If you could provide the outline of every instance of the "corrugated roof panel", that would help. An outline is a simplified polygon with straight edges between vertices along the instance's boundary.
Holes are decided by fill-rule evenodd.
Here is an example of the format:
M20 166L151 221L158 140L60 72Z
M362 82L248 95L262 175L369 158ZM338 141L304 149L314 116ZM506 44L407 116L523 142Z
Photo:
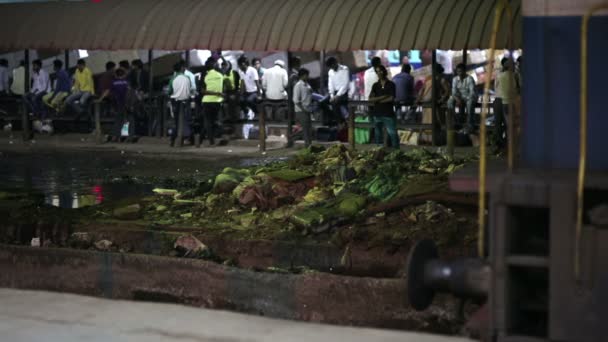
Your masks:
M210 29L209 31L205 30L202 41L209 41L208 45L201 45L211 50L218 50L222 48L223 39L223 35L227 27L226 27L231 21L234 12L243 1L237 0L227 0L221 1L215 0L208 10L207 16L203 20L208 20L212 23L211 27L206 26L206 29ZM208 39L206 38L208 33Z
M449 22L451 17L458 15L455 11L456 7L463 2L451 1L452 2L443 3L437 11L437 15L433 24L433 28L429 34L427 41L427 45L429 49L434 49L441 45L441 41L445 35L446 27Z
M454 42L452 45L452 49L456 50L460 50L466 47L469 40L469 36L481 7L483 7L483 4L493 2L489 0L469 0L470 4L467 9L462 16L459 24L456 28L456 33L454 37Z
M405 31L402 36L401 45L404 49L413 49L415 45L415 42L417 34L421 28L421 24L424 17L428 12L428 8L429 9L432 2L431 0L423 0L420 5L415 8L409 21Z
M205 0L200 0L196 2L196 6L188 13L184 19L184 28L181 33L177 44L180 49L186 49L191 48L195 46L198 33L204 21L200 19L205 15L204 9L209 6L209 1Z
M463 19L466 12L470 10L475 4L471 1L458 1L452 10L448 13L443 25L443 31L441 35L441 39L437 46L447 46L451 47L455 46L456 35L460 28L463 24Z
M321 21L314 40L314 45L312 49L318 51L327 50L326 45L329 35L331 31L333 20L337 15L342 6L343 0L337 0L333 1L326 1L331 4L324 13L320 13Z
M523 32L523 15L522 17L523 10L521 2L520 1L520 5L518 8L515 15L513 31L514 36L512 37L514 38L513 43L513 47L514 49L521 48L521 44L523 37L522 30Z
M376 49L384 48L391 45L389 41L398 23L402 23L406 18L407 13L404 9L408 6L412 9L414 2L412 1L400 1L393 1L384 20L384 27L378 31L375 37L370 35L368 38L370 40L366 46L372 46Z
M417 28L417 33L414 37L415 41L413 45L414 46L424 47L425 49L429 47L429 39L433 31L441 31L442 23L437 22L441 7L447 7L451 4L442 0L429 0L430 4L427 9L425 13L422 17L421 23L418 29Z
M243 46L247 46L247 50L264 51L268 45L269 37L273 29L274 19L279 13L284 4L284 0L273 0L272 6L268 7L267 11L256 20L255 21L256 26L252 27L252 35L250 41Z
M268 30L272 27L272 23L269 23L267 17L268 13L276 13L273 11L278 11L278 7L281 1L282 0L269 0L259 7L258 14L253 17L246 30L240 49L245 50L255 50L259 47L258 42L259 38Z
M272 5L272 1L268 1L260 6L254 6L259 3L254 0L246 0L235 10L234 14L231 18L232 22L228 24L225 33L223 46L228 47L242 47L249 36L250 38L253 33L255 38L255 32L250 32L252 22L257 18L263 18L266 12L264 11L266 7ZM234 48L238 50L239 48Z
M149 46L163 46L168 50L172 50L176 48L176 44L179 38L179 31L184 20L187 12L185 11L187 2L182 0L180 6L175 6L175 4L164 0L161 10L157 11L153 17L152 23L162 29L156 29L156 34L147 36L144 45Z
M46 12L43 6L32 9L32 10L29 14L22 17L22 20L16 28L15 32L17 41L26 41L32 44L37 45L37 37L33 33L37 32L36 28L44 27L50 24L48 18L45 22L40 20L42 17L42 13ZM47 46L46 45L41 47L43 48Z
M324 20L332 7L336 6L334 1L321 1L321 3L317 9L314 13L308 24L308 30L304 36L304 40L302 41L302 45L300 45L300 50L307 51L314 50L321 51L315 47L322 45L319 42L321 35L321 31L324 29L323 24Z
M480 48L481 44L480 43L485 34L486 36L488 29L491 33L494 16L495 9L495 5L496 1L484 0L475 18L473 18L471 28L467 36L468 38L466 46L470 49L475 49ZM488 42L489 45L489 39Z
M360 0L351 12L353 14L346 17L347 19L342 30L336 51L361 50L367 29L364 31L359 29L359 27L365 27L369 30L372 22L372 18L379 3L378 1L372 1L368 0L366 1Z
M291 51L298 51L305 50L304 46L314 46L314 38L318 29L318 23L322 16L314 14L323 13L324 6L329 6L330 2L323 0L312 0L305 8L302 12L294 29L290 40L291 42Z
M449 2L438 0L433 0L422 20L416 36L415 46L424 46L425 49L434 48L431 44L431 36L440 34L441 30L445 24L442 20L443 18L440 16L442 8L451 8L454 2L449 0Z
M298 25L301 19L302 14L309 2L299 1L295 1L290 9L283 8L281 15L283 24L277 21L277 25L282 25L283 29L274 30L271 40L275 42L270 50L288 50L294 45L291 40L292 36Z
M395 17L393 12L391 14L391 8L396 5L399 5L403 1L387 0L382 0L375 8L368 26L368 29L364 32L360 32L363 36L363 40L361 43L361 49L367 49L372 50L377 48L380 37L379 31L388 29L389 25L391 26Z
M407 31L407 27L411 21L415 19L414 17L414 13L418 7L422 6L423 1L417 0L408 0L403 2L407 5L401 9L402 15L398 17L392 30L386 33L388 37L388 43L386 46L401 46L403 38ZM404 51L409 48L404 46L403 46Z
M359 2L359 0L335 0L342 3L336 16L332 20L330 28L327 32L322 32L326 35L325 44L325 50L332 51L337 50L341 39L345 24L348 19L348 15L338 15L344 13L352 13L353 10ZM349 41L352 37L348 37Z
M429 0L308 0L105 0L101 3L79 2L58 2L0 5L0 49L11 50L29 48L140 49L154 48L167 50L196 48L205 49L284 50L304 51L377 49L381 48L406 50L430 48L453 49L488 47L492 23L495 0L455 0L451 1ZM513 0L515 19L515 47L521 47L521 0ZM500 29L499 46L506 46L507 29Z
M105 50L111 46L112 38L116 38L117 32L116 18L119 14L124 12L129 13L123 10L129 4L126 2L103 2L99 4L103 7L99 10L100 15L95 23L91 23L88 29L93 31L91 38L90 36L91 45ZM78 6L65 6L67 11L71 12L68 16L76 16L78 12L83 10ZM61 25L62 35L69 34L69 27L66 25ZM137 30L133 30L135 35L131 37L130 43L133 44ZM148 11L141 11L145 14Z
M287 50L290 46L290 40L293 30L295 30L295 22L306 3L307 2L295 0L288 0L281 8L277 15L274 19L273 28L271 32L266 50L270 51Z
M150 1L139 10L139 25L130 29L133 33L131 46L145 46L154 43L153 38L158 35L149 34L153 31L155 26L159 24L156 21L160 13L165 13L166 4L161 1L154 1ZM125 10L119 13L130 11L126 7ZM135 18L136 14L132 14L128 17L134 16ZM128 32L129 36L131 36L131 32ZM118 25L116 29L121 28ZM122 15L119 17L123 18Z
M108 49L124 49L124 47L134 46L138 36L141 27L148 27L153 24L153 19L151 14L158 13L158 8L161 7L159 1L149 1L145 2L138 1L136 7L134 2L128 2L114 8L105 15L104 21L101 25L97 25L96 30L100 33L102 44L100 44ZM142 25L134 25L131 23L145 23ZM148 18L148 13L151 16Z

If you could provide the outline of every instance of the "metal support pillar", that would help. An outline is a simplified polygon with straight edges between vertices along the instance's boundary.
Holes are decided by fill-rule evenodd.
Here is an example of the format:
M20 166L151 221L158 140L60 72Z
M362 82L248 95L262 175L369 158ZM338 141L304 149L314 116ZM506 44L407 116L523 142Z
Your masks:
M178 147L183 147L184 137L183 135L184 131L184 113L185 109L184 106L190 104L185 104L182 102L183 103L179 103L178 117L177 138L176 137Z
M453 116L454 116L454 111L448 109L446 113L446 120L447 142L447 154L451 157L455 156L454 155L455 137L455 132Z
M432 138L432 144L435 146L439 145L439 138L441 131L441 126L439 118L438 97L438 87L440 86L437 81L439 76L436 71L437 67L437 50L432 50L432 71L431 75L432 79Z
M187 70L190 66L190 50L185 50L184 53L184 57L186 58L184 58L186 65Z
M288 51L287 54L287 66L286 68L288 73L289 79L288 87L287 91L288 95L287 102L287 109L288 113L287 118L287 147L290 148L294 146L293 131L294 116L293 95L293 86L296 84L292 84L291 79L291 71L292 67L291 63L292 59L292 53Z
M259 140L260 142L259 146L260 152L265 152L266 150L266 122L265 124L266 119L265 106L260 104L259 106L258 104L259 122Z
M97 102L94 102L93 106L95 123L95 133L96 143L101 145L102 141L101 122L100 121L101 103Z
M325 63L326 56L325 49L320 52L320 90L321 94L325 94L327 89L327 81L326 77L327 75Z
M148 64L149 86L147 90L148 92L148 97L147 101L149 102L149 108L157 108L158 104L153 95L153 81L154 77L153 72L153 50L149 49L148 52ZM157 110L154 110L153 113L154 117L149 117L148 128L148 135L151 136L154 134L154 126L159 124L157 114L156 116Z
M66 72L69 72L70 56L70 50L65 50L64 53L64 64Z
M22 137L23 141L30 140L31 136L30 128L29 123L29 114L26 105L25 101L23 102L22 117ZM30 59L29 50L25 50L24 53L25 72L24 73L24 95L28 94L30 90Z
M356 147L355 132L355 111L354 107L349 106L348 128L348 139L351 149L354 151Z

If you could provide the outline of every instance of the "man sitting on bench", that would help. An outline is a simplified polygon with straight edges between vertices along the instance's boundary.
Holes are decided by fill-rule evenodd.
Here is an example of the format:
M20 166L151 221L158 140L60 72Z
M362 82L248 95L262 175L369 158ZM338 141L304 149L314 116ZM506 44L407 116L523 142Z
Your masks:
M466 134L471 133L474 129L474 123L475 105L477 101L477 95L475 91L475 82L473 78L467 74L465 65L461 63L456 68L456 72L457 76L453 79L452 86L452 95L447 103L450 114L454 113L456 107L461 108L465 105L466 115L466 122L463 131Z
M64 109L68 107L72 108L77 115L78 118L86 111L89 99L94 95L94 85L92 71L86 66L86 62L82 59L79 59L77 63L77 69L74 75L73 88L72 94L68 96L65 102Z
M68 73L63 69L62 70L63 62L60 60L53 61L56 78L55 85L53 91L43 96L43 101L45 105L57 111L60 107L63 101L68 95L71 87Z

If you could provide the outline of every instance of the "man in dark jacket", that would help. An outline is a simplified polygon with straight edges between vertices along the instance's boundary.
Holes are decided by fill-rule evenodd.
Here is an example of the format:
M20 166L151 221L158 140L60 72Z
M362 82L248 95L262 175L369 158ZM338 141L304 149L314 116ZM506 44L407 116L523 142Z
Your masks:
M383 127L386 128L392 147L398 149L400 145L396 127L396 123L394 107L394 103L396 91L394 83L388 79L388 73L385 67L381 65L375 68L379 79L372 87L368 101L374 104L371 114L373 118L374 128L374 135L376 144L382 144L383 138Z

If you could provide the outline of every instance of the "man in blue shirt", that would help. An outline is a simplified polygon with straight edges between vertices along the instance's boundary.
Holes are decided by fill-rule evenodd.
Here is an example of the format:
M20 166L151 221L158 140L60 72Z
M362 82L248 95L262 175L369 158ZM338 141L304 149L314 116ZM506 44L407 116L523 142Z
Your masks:
M397 107L397 117L401 118L403 114L403 106L411 106L415 103L414 79L411 75L411 66L408 64L403 64L401 72L393 77L393 83L395 84L396 92L395 102Z
M69 95L71 88L71 83L70 78L67 72L62 68L63 64L61 60L56 60L53 62L54 68L56 81L55 82L54 90L43 97L43 102L49 107L55 110L58 110L65 99Z

